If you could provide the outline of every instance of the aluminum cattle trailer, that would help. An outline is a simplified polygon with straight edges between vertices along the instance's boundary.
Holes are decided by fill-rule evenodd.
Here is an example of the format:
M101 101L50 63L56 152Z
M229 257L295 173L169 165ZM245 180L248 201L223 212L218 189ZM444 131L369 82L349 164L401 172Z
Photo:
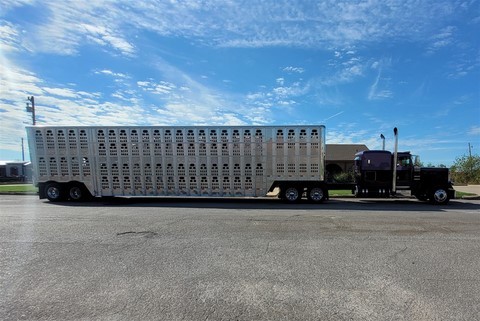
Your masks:
M35 181L38 185L40 198L47 198L51 201L82 200L88 197L117 196L140 197L172 196L219 197L262 197L278 188L279 197L289 202L296 202L304 195L313 202L321 202L329 195L324 177L325 169L325 127L321 125L308 126L87 126L27 126L28 139Z

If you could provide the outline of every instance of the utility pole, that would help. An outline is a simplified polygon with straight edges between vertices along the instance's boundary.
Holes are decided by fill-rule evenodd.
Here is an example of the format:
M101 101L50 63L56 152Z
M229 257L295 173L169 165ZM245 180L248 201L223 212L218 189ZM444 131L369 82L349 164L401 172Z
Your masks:
M470 176L473 181L474 172L473 168L474 166L472 156L471 150L473 147L469 142L468 144L469 152L469 156L467 164L469 165Z
M25 160L25 156L24 143L24 139L22 136L21 140L22 152L22 162L26 161Z
M32 114L32 124L35 125L36 125L35 107L34 96L27 97L27 100L30 101L30 103L28 101L26 104L27 104L26 109L27 112L31 112ZM31 105L30 107L30 104L31 102Z

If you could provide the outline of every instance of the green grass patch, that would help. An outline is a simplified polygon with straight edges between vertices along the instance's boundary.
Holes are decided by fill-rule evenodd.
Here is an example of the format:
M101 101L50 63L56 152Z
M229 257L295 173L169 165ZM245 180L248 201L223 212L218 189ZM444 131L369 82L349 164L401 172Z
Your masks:
M464 196L475 196L477 195L472 193L468 193L457 191L456 192L456 198L460 199L461 198Z
M10 184L6 185L0 185L0 192L7 193L36 193L38 190L38 188L31 184Z
M353 195L351 190L329 190L329 196L332 197L344 197L348 196L352 197L355 195Z

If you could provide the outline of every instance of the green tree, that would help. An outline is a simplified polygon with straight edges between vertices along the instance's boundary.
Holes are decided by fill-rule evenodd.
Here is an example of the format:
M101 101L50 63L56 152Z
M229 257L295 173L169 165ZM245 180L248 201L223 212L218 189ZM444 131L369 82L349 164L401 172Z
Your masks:
M447 168L447 166L443 164L434 164L430 162L426 164L425 167L431 167L443 168ZM420 167L424 167L423 165L420 165Z
M474 155L470 156L468 155L462 155L464 156L457 157L451 169L451 174L453 181L457 183L476 184L480 184L480 155Z

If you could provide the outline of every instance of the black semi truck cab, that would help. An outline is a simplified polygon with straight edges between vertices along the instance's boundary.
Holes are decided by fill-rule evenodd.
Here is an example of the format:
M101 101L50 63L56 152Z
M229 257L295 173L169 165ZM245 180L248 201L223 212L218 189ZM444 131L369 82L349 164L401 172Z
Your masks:
M360 152L355 155L355 163L354 167L355 181L355 194L359 197L386 197L391 194L395 194L397 190L410 190L412 195L421 200L427 200L435 204L446 204L451 199L455 198L455 192L449 178L449 172L448 168L425 168L416 166L414 161L410 152L398 152L397 155L388 151L382 150L370 150Z

